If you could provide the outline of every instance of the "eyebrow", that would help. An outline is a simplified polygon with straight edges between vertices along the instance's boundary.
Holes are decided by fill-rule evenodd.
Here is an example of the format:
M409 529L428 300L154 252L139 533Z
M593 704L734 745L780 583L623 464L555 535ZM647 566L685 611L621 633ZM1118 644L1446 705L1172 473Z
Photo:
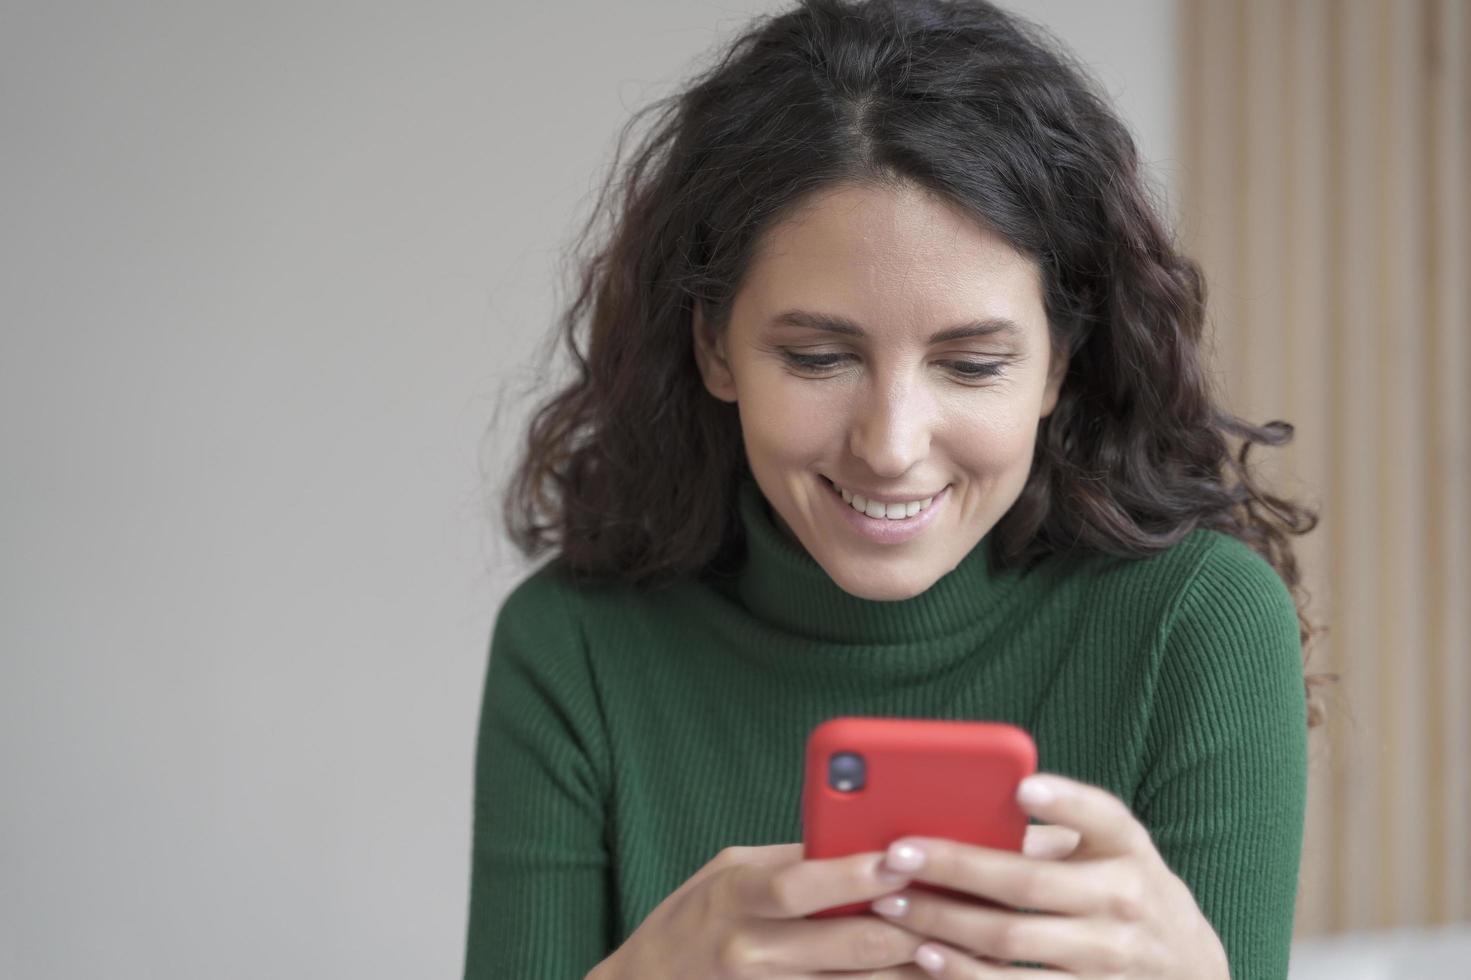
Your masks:
M793 326L852 336L867 336L867 332L856 322L840 315L792 309L776 314L770 321L774 324ZM963 322L937 331L928 338L931 345L953 340L978 336L1001 335L1016 338L1023 332L1016 322L1004 317L989 317L984 319Z

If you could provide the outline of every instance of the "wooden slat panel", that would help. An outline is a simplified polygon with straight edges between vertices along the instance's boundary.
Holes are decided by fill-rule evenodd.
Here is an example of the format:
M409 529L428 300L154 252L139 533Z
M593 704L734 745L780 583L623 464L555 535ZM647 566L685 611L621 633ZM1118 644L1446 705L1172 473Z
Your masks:
M1372 0L1342 0L1333 23L1338 57L1334 73L1335 156L1341 178L1335 190L1334 266L1339 275L1334 287L1335 413L1340 423L1334 445L1335 465L1331 515L1335 552L1343 556L1333 569L1337 611L1335 646L1342 653L1345 723L1337 750L1343 763L1339 800L1344 849L1338 856L1344 870L1337 917L1338 928L1370 928L1384 923L1387 910L1387 861L1381 830L1387 816L1382 777L1391 761L1384 753L1377 696L1389 667L1376 656L1382 580L1374 556L1380 513L1374 455L1381 444L1381 398L1374 347L1375 259L1376 115L1373 36L1375 21Z
M1287 137L1283 95L1286 72L1283 29L1277 0L1249 0L1243 5L1244 75L1245 106L1241 151L1244 156L1244 178L1241 189L1243 227L1238 239L1241 302L1231 328L1237 336L1237 401L1232 407L1238 413L1256 422L1286 417L1288 380L1293 367L1290 346L1285 343L1285 279L1286 251L1282 223L1286 207L1286 175L1284 146ZM1256 464L1264 480L1280 486L1285 469L1283 452L1261 452Z
M1238 357L1233 325L1239 321L1238 268L1239 221L1235 209L1242 173L1240 146L1244 98L1233 81L1239 74L1238 58L1241 23L1239 0L1222 3L1194 3L1184 19L1194 55L1187 59L1192 81L1186 86L1194 101L1186 112L1181 130L1192 135L1183 155L1190 183L1186 189L1195 204L1183 214L1184 242L1209 271L1207 313L1211 343L1208 356L1214 374L1220 379L1228 405L1232 399L1230 383Z
M1331 633L1314 649L1310 670L1337 672L1343 680L1324 696L1329 718L1313 739L1297 934L1461 922L1471 918L1471 553L1471 96L1471 17L1463 0L1302 0L1287 5L1255 0L1185 0L1183 23L1184 243L1206 268L1227 407L1256 422L1285 416L1297 426L1297 443L1289 452L1263 455L1260 473L1281 491L1319 506L1323 530L1296 543L1315 617L1329 622Z
M1419 227L1423 139L1418 108L1420 2L1378 0L1376 14L1376 145L1379 179L1376 194L1376 346L1379 356L1382 438L1375 463L1381 508L1377 548L1383 571L1382 611L1375 657L1381 665L1380 709L1385 786L1384 819L1380 826L1381 864L1386 885L1379 908L1380 924L1421 926L1427 924L1425 812L1428 788L1424 770L1427 742L1424 723L1426 643L1424 516L1420 495L1426 476L1424 443L1425 391L1423 284L1419 279L1426 262Z
M1297 427L1290 468L1299 479L1287 488L1307 498L1324 515L1325 489L1330 485L1334 418L1330 402L1329 313L1329 186L1326 180L1328 129L1328 0L1305 0L1287 6L1284 29L1289 71L1285 93L1288 123L1286 137L1286 238L1290 273L1286 277L1286 340L1292 365L1288 419ZM1310 739L1309 792L1295 933L1304 936L1329 931L1336 859L1333 849L1336 811L1331 805L1334 758L1327 740L1317 735ZM1297 540L1305 586L1310 596L1309 615L1318 622L1332 622L1332 596L1327 586L1332 559L1328 534L1320 530ZM1331 672L1331 645L1321 637L1310 650L1309 670Z
M1471 19L1463 0L1431 0L1425 30L1427 144L1425 184L1429 190L1423 213L1427 254L1428 391L1430 399L1428 476L1425 497L1430 606L1427 639L1432 652L1429 681L1432 692L1427 720L1435 734L1429 761L1440 782L1431 812L1430 835L1442 848L1433 856L1429 877L1431 917L1436 922L1471 920L1471 729L1471 579L1471 401L1466 390L1471 374L1471 194L1471 77L1467 65L1471 44Z

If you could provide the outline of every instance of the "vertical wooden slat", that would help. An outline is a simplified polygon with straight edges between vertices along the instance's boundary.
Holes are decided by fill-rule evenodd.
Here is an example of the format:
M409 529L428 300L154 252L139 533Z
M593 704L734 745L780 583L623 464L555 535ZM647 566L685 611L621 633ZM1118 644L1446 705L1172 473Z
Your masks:
M1471 919L1471 750L1471 578L1471 442L1471 400L1466 391L1471 374L1471 202L1471 75L1467 65L1471 44L1471 18L1462 0L1433 0L1427 31L1427 201L1424 215L1427 262L1428 384L1433 407L1428 422L1430 449L1426 499L1430 605L1427 640L1433 652L1429 722L1437 735L1431 762L1443 780L1431 832L1445 851L1432 866L1432 917L1437 923Z
M1239 413L1243 396L1248 329L1244 315L1247 306L1245 281L1247 276L1245 226L1243 202L1247 196L1249 135L1248 128L1249 95L1244 86L1236 85L1222 91L1230 110L1230 124L1234 139L1223 147L1221 158L1230 162L1228 193L1222 200L1228 209L1228 220L1225 226L1230 231L1233 256L1228 302L1221 307L1225 336L1231 340L1225 374L1228 404ZM1247 69L1248 57L1245 40L1248 0L1234 0L1225 6L1231 15L1228 24L1230 43L1226 49L1232 55L1227 67L1235 78L1241 78Z
M1445 437L1455 440L1447 455L1454 460L1445 482L1451 500L1471 501L1471 401L1464 383L1471 373L1471 277L1464 273L1471 265L1471 11L1455 0L1445 3L1446 20L1459 26L1446 34L1448 130L1456 135L1446 149L1446 208L1441 213L1450 224L1441 237L1446 272L1444 293L1448 311L1441 336L1445 339L1448 428ZM1471 605L1463 600L1471 591L1471 514L1464 508L1449 508L1447 542L1448 622L1446 646L1453 670L1459 677L1455 737L1451 742L1458 757L1456 806L1451 832L1463 858L1458 882L1458 920L1471 919L1471 843L1463 829L1471 824L1471 767L1460 750L1471 744Z
M1300 478L1300 489L1322 516L1331 470L1332 411L1329 402L1331 336L1329 332L1329 184L1324 178L1327 164L1328 52L1325 37L1328 19L1327 0L1302 0L1287 7L1284 27L1289 73L1285 94L1287 102L1287 249L1292 272L1286 278L1286 338L1292 366L1288 419L1297 427L1291 468ZM1327 739L1317 736L1309 740L1309 788L1301 870L1300 899L1294 926L1295 935L1312 935L1329 931L1335 863L1332 848L1335 811L1331 804L1334 759ZM1332 622L1333 609L1327 574L1333 560L1328 534L1321 530L1298 539L1297 549L1311 616L1317 622ZM1320 638L1311 649L1310 671L1332 671L1330 638ZM1336 724L1336 715L1330 710L1327 725Z
M1187 253L1199 258L1204 247L1199 204L1205 197L1203 173L1203 147L1206 127L1201 109L1203 100L1199 61L1190 54L1203 46L1203 19L1198 0L1182 0L1177 25L1177 42L1180 55L1179 79L1180 95L1176 103L1176 123L1180 144L1178 149L1183 165L1180 175L1181 197L1178 219L1178 226L1181 243Z
M1381 665L1381 712L1386 783L1385 818L1381 826L1382 867L1387 886L1380 911L1380 924L1416 926L1427 924L1425 807L1428 793L1425 765L1427 745L1423 706L1429 693L1425 686L1425 586L1421 494L1426 476L1424 442L1425 394L1423 285L1417 280L1427 261L1417 234L1422 146L1417 100L1420 2L1378 0L1376 41L1378 188L1376 287L1376 345L1380 361L1384 442L1376 464L1382 512L1377 549L1384 575L1378 648L1373 654Z
M1397 772L1393 766L1396 736L1393 688L1402 669L1403 654L1397 657L1389 611L1394 569L1386 568L1385 587L1377 597L1380 609L1371 655L1378 683L1376 687L1377 766L1381 777L1381 791L1376 800L1379 814L1374 845L1379 881L1372 925L1384 929L1396 921L1399 895L1394 848L1393 798L1398 792ZM1373 474L1376 493L1383 507L1391 480L1384 462L1395 457L1389 413L1399 392L1394 385L1398 372L1383 359L1392 356L1385 349L1384 321L1393 314L1388 293L1389 262L1390 160L1393 149L1383 135L1373 140L1372 224L1374 261L1369 270L1372 277L1372 321L1368 341L1380 355L1376 392L1381 393L1375 439L1369 451L1380 461ZM1383 0L1374 0L1371 36L1371 128L1374 133L1387 135L1394 120L1389 97L1389 12ZM1393 523L1380 516L1370 548L1387 562L1391 557L1385 551Z
M1341 244L1345 225L1339 205L1345 184L1343 150L1346 143L1344 101L1341 91L1345 43L1343 26L1336 10L1323 24L1328 42L1328 101L1325 107L1329 131L1328 156L1330 275L1326 296L1333 339L1328 349L1330 369L1329 398L1334 421L1330 454L1332 462L1328 486L1333 488L1325 514L1329 551L1338 558L1326 573L1336 612L1346 605L1339 571L1354 553L1342 524L1347 510L1335 489L1345 468L1340 447L1346 444L1347 422L1339 412L1344 367L1348 361L1342 328L1344 308ZM1328 730L1331 756L1334 761L1330 806L1333 813L1331 861L1332 904L1328 914L1334 931L1345 929L1349 912L1346 897L1350 880L1355 877L1350 866L1349 823L1346 816L1350 795L1349 750L1352 746L1352 702L1349 682L1354 666L1351 646L1339 625L1348 617L1340 612L1331 622L1330 646L1336 670L1343 681L1336 704L1338 712Z
M1351 556L1335 565L1334 593L1340 596L1337 643L1343 653L1347 737L1343 749L1343 805L1345 886L1338 897L1343 903L1342 928L1366 928L1385 923L1388 906L1386 854L1381 829L1387 816L1382 779L1388 762L1381 739L1378 695L1389 667L1376 656L1382 579L1373 557L1381 515L1374 463L1382 445L1380 395L1374 346L1375 228L1373 224L1376 180L1374 134L1377 121L1373 51L1374 11L1371 0L1342 0L1334 27L1342 34L1334 85L1341 143L1333 150L1340 158L1342 180L1335 206L1341 229L1335 240L1336 295L1341 301L1336 328L1338 350L1342 358L1335 376L1335 407L1341 423L1336 444L1334 534L1343 544L1334 551Z
M1246 0L1241 26L1245 99L1240 114L1243 137L1238 151L1243 155L1241 192L1243 225L1238 239L1241 301L1236 313L1238 400L1233 409L1255 422L1286 417L1291 350L1285 342L1284 289L1285 250L1281 222L1286 208L1284 154L1286 136L1282 96L1286 71L1282 28L1277 0ZM1265 483L1281 487L1287 470L1283 452L1259 451L1254 465Z
M1336 450L1342 465L1333 488L1344 504L1335 522L1344 539L1334 592L1342 594L1339 641L1346 647L1346 686L1352 723L1343 773L1347 786L1347 807L1343 813L1348 875L1344 926L1355 928L1382 926L1392 920L1393 896L1386 836L1389 802L1384 777L1390 773L1379 695L1393 666L1377 656L1383 582L1374 554L1380 519L1375 451L1379 445L1383 397L1376 371L1379 356L1374 337L1375 283L1375 186L1378 180L1374 132L1381 120L1374 49L1375 9L1371 0L1346 0L1342 5L1343 57L1337 81L1342 132L1343 188L1336 206L1343 216L1339 269L1342 279L1335 290L1343 297L1342 333L1343 361L1337 404L1343 424Z
M1187 238L1192 253L1209 269L1207 311L1208 360L1227 404L1233 400L1230 382L1237 359L1235 327L1238 308L1238 221L1234 208L1240 177L1239 161L1241 94L1232 81L1239 71L1236 46L1226 39L1237 37L1241 1L1207 2L1190 2L1186 19L1197 55L1185 59L1192 79L1189 89L1197 100L1186 115L1186 132L1195 134L1185 156L1195 194L1195 206L1187 213Z
M1441 354L1438 324L1444 313L1438 292L1443 274L1435 253L1438 224L1434 211L1439 180L1437 172L1443 134L1437 132L1442 96L1437 84L1439 31L1443 30L1441 6L1434 0L1427 0L1419 41L1427 66L1421 77L1422 86L1420 107L1427 151L1422 158L1421 182L1430 191L1422 199L1418 219L1427 260L1425 271L1426 358L1426 394L1430 409L1427 420L1430 440L1429 478L1425 481L1423 503L1428 514L1435 514L1443 505L1436 477L1443 466L1434 459L1442 447L1443 423L1436 417L1444 399L1436 363ZM1431 772L1443 771L1445 763L1444 641L1442 584L1435 579L1445 564L1433 525L1427 521L1421 529L1425 534L1422 544L1431 573L1427 627L1428 648L1426 722L1431 732L1427 763ZM1432 780L1426 810L1427 835L1432 845L1431 863L1427 869L1428 915L1430 922L1445 922L1449 884L1445 866L1447 785L1441 780Z

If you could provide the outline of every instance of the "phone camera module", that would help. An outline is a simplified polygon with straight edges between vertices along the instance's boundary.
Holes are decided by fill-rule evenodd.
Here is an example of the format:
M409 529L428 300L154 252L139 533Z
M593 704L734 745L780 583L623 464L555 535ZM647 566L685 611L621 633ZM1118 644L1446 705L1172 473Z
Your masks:
M828 771L828 782L831 787L841 792L855 792L862 789L865 783L865 764L862 756L852 752L837 752L830 757Z

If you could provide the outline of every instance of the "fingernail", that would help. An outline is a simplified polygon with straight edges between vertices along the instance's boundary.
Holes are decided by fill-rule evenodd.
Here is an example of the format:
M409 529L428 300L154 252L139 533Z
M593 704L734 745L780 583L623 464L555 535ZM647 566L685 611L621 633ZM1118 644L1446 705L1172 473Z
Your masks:
M896 842L889 847L885 860L887 867L896 871L911 872L919 870L925 862L925 854L920 848L912 844Z
M1056 797L1053 789L1044 781L1036 777L1028 777L1020 783L1017 797L1020 802L1027 805L1044 805L1051 802Z
M872 902L872 908L881 914L892 917L898 917L906 914L909 907L909 901L905 896L889 895Z
M902 887L910 883L912 876L891 871L886 868L885 859L881 858L872 865L872 873L876 881L885 888L897 888Z
M944 964L944 958L935 948L928 945L922 945L916 950L915 961L926 970L933 973L943 968Z

